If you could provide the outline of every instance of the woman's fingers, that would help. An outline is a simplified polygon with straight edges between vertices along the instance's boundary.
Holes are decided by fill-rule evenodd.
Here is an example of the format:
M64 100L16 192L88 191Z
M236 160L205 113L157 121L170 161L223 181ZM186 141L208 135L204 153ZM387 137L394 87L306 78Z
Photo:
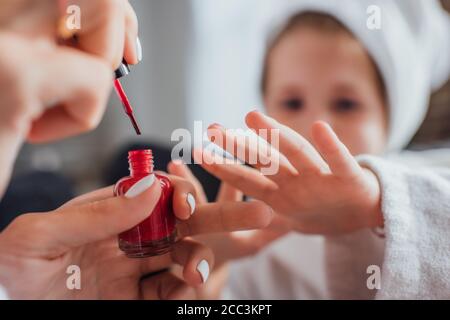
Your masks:
M190 219L179 224L178 227L179 236L181 237L215 233L257 229L263 228L269 225L273 217L273 212L271 208L262 202L258 201L253 201L249 202L234 202L212 203L206 204L198 207L195 215Z
M44 142L67 137L87 131L96 127L100 121L106 108L112 82L112 74L110 68L100 60L72 48L64 47L57 47L48 52L40 51L40 54L48 56L36 66L35 73L37 86L30 88L30 94L40 97L41 101L35 101L41 105L48 106L48 108L35 115L35 120L29 133L28 137L31 142Z
M171 252L162 256L152 257L139 260L140 266L140 273L143 275L159 271L165 269L170 268L174 263L183 267L183 278L189 285L196 286L200 285L207 281L210 272L214 265L214 257L213 253L209 248L202 244L189 238L184 238L173 245Z
M138 20L135 12L128 0L124 0L125 2L125 40L124 57L128 64L134 64L132 65L139 63L142 59L142 48L138 34Z
M141 289L142 299L147 300L192 300L196 298L196 294L195 289L189 286L183 281L177 277L169 271L167 271L151 277L143 279L140 284Z
M273 140L268 141L272 146L276 147L277 142L279 143L278 149L288 160L293 165L297 171L301 173L305 171L322 172L326 171L328 167L320 155L306 139L290 128L281 124L275 120L259 112L253 111L246 116L246 122L248 126L258 132L262 129L274 130L280 130L279 141L271 141Z
M129 64L137 64L142 58L142 48L138 36L138 20L134 10L127 0L72 0L79 4L82 11L82 27L77 33L78 47L87 52L101 57L109 62L113 70L117 69L124 57Z
M239 190L226 183L222 182L219 190L217 198L217 202L222 203L228 201L242 201L243 195L243 193Z
M79 6L82 12L81 19L81 28L76 33L78 41L77 47L87 53L95 55L104 59L110 64L110 69L115 70L119 66L123 58L125 42L125 14L126 10L125 6L126 2L123 0L71 0L70 2Z
M59 26L58 36L63 39L70 39L75 35L77 39L76 47L84 52L104 59L108 64L110 72L118 67L124 57L132 64L139 62L139 52L137 42L138 25L136 16L131 6L127 0L75 0L41 1L39 5L30 7L27 3L32 1L22 1L16 0L17 4L1 4L4 9L0 15L2 24L10 30L19 32L26 35L39 36L44 36L54 41L55 33L55 26ZM80 9L74 12L66 10L71 6L75 6Z
M193 184L183 178L173 175L169 175L163 172L158 172L158 174L166 177L170 180L172 185L174 189L173 196L173 210L177 218L181 220L186 220L190 218L195 212L197 204L196 197L196 191Z
M342 177L352 177L360 175L362 172L361 168L346 146L342 143L329 125L325 122L319 121L314 124L312 128L312 137L316 147L328 164L333 174Z
M208 151L204 150L203 151L195 149L193 154L195 161L203 167L207 171L219 179L242 191L246 195L259 199L262 199L274 191L278 190L277 184L264 176L258 171L252 168L247 167L243 165L234 163L230 164L222 158L210 154Z
M168 168L168 172L173 175L181 177L185 179L190 182L194 186L199 204L203 204L208 202L207 198L202 186L198 180L193 174L189 168L185 164L178 160L174 160L169 163Z
M210 272L214 266L214 255L211 249L200 243L188 238L186 238L178 242L173 246L171 253L172 260L177 264L183 266L183 279L189 284L194 286L203 284L208 280Z

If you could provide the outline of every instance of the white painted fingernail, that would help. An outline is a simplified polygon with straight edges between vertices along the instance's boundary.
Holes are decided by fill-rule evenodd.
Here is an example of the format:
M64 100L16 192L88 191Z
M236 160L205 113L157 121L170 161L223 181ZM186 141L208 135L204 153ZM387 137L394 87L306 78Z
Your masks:
M136 183L125 193L125 197L128 198L132 198L136 197L141 194L147 190L152 186L155 181L155 175L151 175L147 176Z
M197 267L197 270L200 274L202 278L202 282L205 283L207 280L209 276L210 270L208 262L205 260L201 260Z
M188 205L189 205L191 210L190 213L192 215L194 214L196 207L196 202L194 196L190 193L187 194L187 200L186 198Z
M137 58L139 62L141 62L143 58L143 51L140 39L139 38L138 36L136 42L136 46Z

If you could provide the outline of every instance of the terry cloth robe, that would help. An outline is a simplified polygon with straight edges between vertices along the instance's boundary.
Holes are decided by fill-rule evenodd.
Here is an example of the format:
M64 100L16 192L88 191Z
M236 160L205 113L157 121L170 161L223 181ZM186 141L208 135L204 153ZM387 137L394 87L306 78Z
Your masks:
M230 271L230 281L223 297L238 299L419 299L450 299L450 150L434 150L427 152L407 152L389 159L385 159L369 156L361 156L358 162L374 171L380 181L382 192L382 210L385 221L384 237L373 230L362 230L346 235L330 237L308 236L294 233L284 237L255 256L243 259L232 264ZM373 266L379 267L381 273L379 288L367 285L373 272Z
M360 163L372 169L378 177L382 192L382 209L385 221L384 238L372 230L364 230L337 237L306 236L295 232L280 239L266 248L256 256L243 259L231 264L230 280L223 296L239 299L305 299L356 298L362 299L381 298L450 298L450 168L450 152L446 150L397 153L410 141L422 122L426 112L431 91L440 87L450 75L450 19L436 0L275 0L267 2L259 20L262 42L259 55L262 64L267 50L277 35L294 15L307 11L314 11L330 14L344 24L365 47L375 62L381 74L387 91L389 114L388 154L381 158L366 156L359 157ZM382 17L382 28L376 31L366 28L366 9L373 5L381 9ZM372 277L377 267L381 272L380 283L372 289Z

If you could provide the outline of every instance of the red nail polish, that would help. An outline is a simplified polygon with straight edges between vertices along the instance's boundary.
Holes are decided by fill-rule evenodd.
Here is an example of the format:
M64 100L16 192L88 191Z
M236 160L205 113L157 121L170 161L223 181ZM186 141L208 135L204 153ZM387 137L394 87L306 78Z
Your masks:
M172 207L173 187L169 179L164 176L155 174L156 180L161 186L161 196L151 215L145 220L133 228L119 235L119 248L126 253L127 256L133 258L141 258L165 254L170 251L171 245L175 242L176 234L176 220ZM137 182L146 176L153 174L153 155L151 150L137 150L128 152L130 176L124 178L117 182L114 191L115 196L122 196Z

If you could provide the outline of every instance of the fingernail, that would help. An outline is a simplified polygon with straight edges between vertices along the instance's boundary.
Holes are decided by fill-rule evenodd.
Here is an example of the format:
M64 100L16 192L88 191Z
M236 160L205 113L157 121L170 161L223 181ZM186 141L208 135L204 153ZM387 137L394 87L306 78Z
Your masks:
M136 42L136 46L137 58L139 62L141 62L143 58L143 52L141 42L139 37L137 37Z
M190 193L187 194L187 200L186 198L188 205L189 205L191 210L190 213L192 215L194 214L196 206L196 202L194 196Z
M197 270L200 274L202 278L202 282L205 283L207 280L208 279L210 270L208 262L205 260L200 261L200 262L197 267Z
M152 173L152 175L147 176L136 183L125 193L125 197L128 198L132 198L136 197L141 194L147 190L152 186L155 181L155 177Z

